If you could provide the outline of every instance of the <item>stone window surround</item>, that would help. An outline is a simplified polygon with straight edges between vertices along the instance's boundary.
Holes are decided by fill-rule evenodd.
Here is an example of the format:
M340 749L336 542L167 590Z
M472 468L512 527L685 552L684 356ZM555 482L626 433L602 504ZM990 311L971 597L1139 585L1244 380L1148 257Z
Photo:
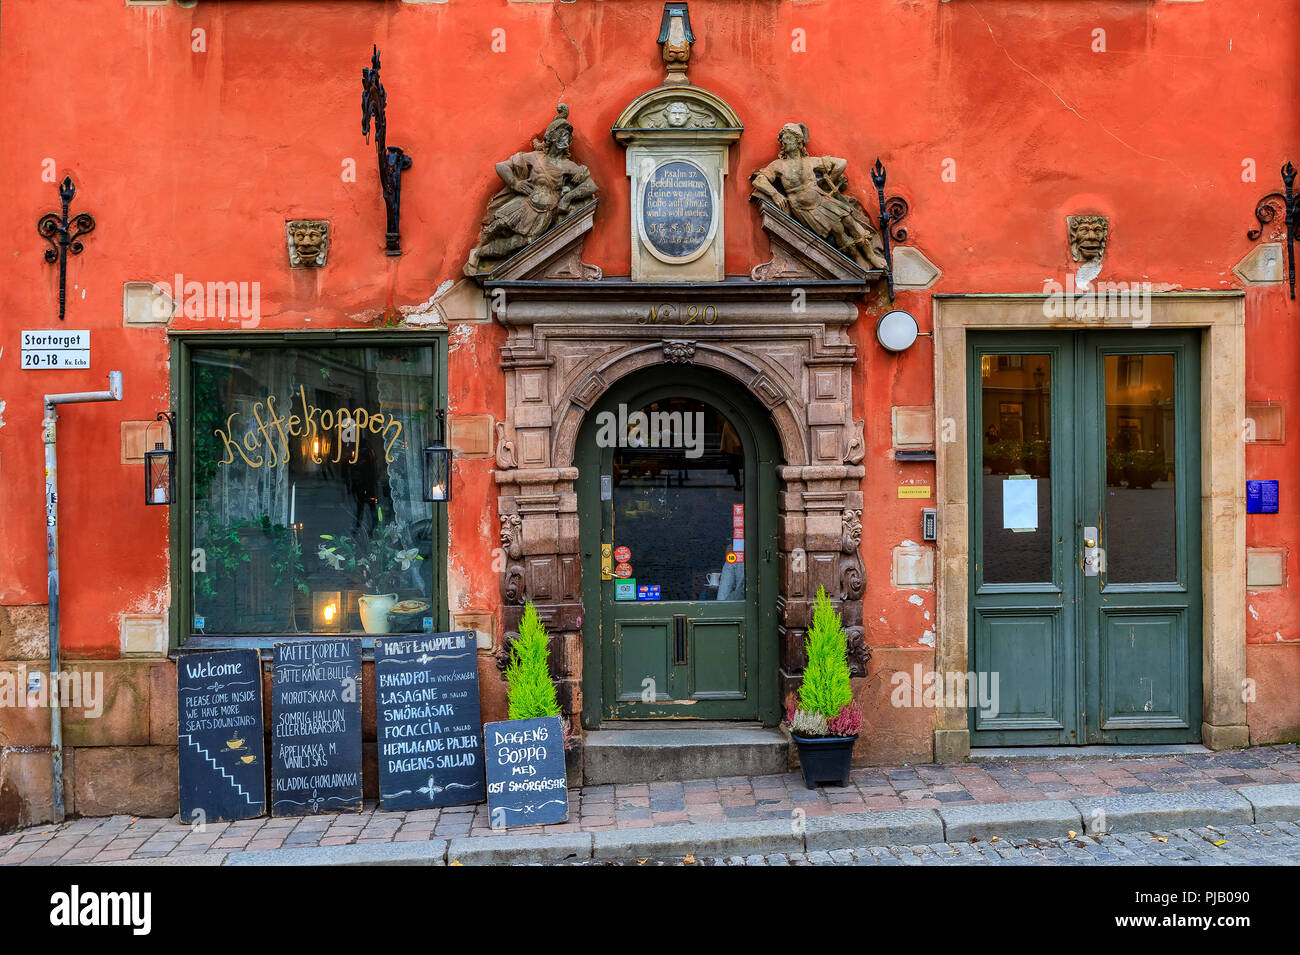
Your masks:
M1241 689L1245 675L1246 546L1244 493L1245 458L1240 426L1245 414L1244 295L1242 291L1152 293L1150 319L1140 330L1201 328L1202 561L1215 572L1203 574L1203 713L1201 735L1203 745L1215 750L1249 745L1246 711ZM937 625L934 668L939 671L968 671L969 515L966 442L967 426L967 330L1023 330L1041 331L1122 330L1136 327L1132 320L1088 321L1048 317L1043 294L934 295L933 310L936 422L951 421L955 442L937 442L936 497L939 514ZM934 743L935 762L960 762L970 757L970 737L965 709L941 708L937 710Z

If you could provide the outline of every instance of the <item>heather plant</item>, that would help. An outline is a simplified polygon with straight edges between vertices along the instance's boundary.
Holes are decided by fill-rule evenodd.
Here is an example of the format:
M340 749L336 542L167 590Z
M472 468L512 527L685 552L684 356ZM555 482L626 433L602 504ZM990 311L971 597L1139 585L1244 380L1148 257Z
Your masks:
M549 649L546 631L533 604L530 600L526 604L518 636L511 646L510 661L505 673L508 683L508 719L520 719L561 715L548 665Z
M827 733L831 736L845 737L857 735L861 729L863 718L861 707L855 702L851 702L842 709L838 715L827 721Z
M828 721L837 717L852 701L850 674L847 658L847 640L840 616L834 609L824 589L819 587L814 608L813 619L806 638L807 661L802 684L799 689L798 706L800 710L819 713Z
M823 714L800 709L796 709L790 718L790 730L793 735L806 738L823 737L829 735L828 722Z

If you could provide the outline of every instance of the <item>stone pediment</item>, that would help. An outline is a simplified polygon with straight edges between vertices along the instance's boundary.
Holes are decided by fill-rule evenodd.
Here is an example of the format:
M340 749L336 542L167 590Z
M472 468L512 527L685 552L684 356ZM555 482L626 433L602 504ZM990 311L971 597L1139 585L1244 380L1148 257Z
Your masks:
M769 239L773 259L752 268L751 277L755 282L801 280L874 281L884 276L884 271L865 269L764 199L758 203L763 228Z
M660 86L643 94L629 104L618 118L611 130L616 139L626 145L669 139L733 143L743 133L743 126L737 114L721 97L699 86Z
M592 229L599 200L594 198L504 261L492 272L474 277L482 284L495 284L503 281L542 280L597 281L603 276L600 268L581 261L582 245L586 235Z

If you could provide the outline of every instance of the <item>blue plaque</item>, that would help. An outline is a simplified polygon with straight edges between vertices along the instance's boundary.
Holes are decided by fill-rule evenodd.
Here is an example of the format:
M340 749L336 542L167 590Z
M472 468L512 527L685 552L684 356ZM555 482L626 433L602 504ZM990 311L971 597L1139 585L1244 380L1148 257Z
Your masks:
M705 246L712 233L714 217L713 193L707 176L694 164L679 159L660 165L645 183L642 192L641 225L645 241L662 256L672 259L690 257Z
M568 802L565 760L561 717L552 716L485 723L483 727L489 819L492 828L560 823L567 819Z
M1279 480L1257 480L1247 482L1247 491L1246 498L1248 514L1277 514L1279 509Z

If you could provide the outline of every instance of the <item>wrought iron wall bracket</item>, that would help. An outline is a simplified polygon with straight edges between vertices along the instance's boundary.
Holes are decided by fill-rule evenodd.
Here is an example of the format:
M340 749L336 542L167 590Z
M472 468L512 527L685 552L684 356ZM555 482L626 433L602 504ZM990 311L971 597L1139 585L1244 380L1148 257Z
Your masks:
M47 263L59 265L59 320L64 319L66 306L66 268L67 256L80 254L85 246L79 239L95 229L95 220L89 213L80 213L69 219L70 204L76 193L75 187L70 177L66 176L58 188L62 206L61 214L47 213L39 219L37 225L38 233L50 243L52 248L45 250L44 256Z
M369 137L371 117L374 118L375 140L382 197L386 208L386 224L385 253L392 256L400 255L400 193L402 172L411 168L414 160L399 147L389 147L386 143L386 93L380 79L380 51L373 45L372 67L363 69L362 129L365 136Z
M1291 299L1295 300L1296 272L1294 248L1300 226L1300 197L1293 191L1298 169L1288 160L1281 169L1285 192L1270 193L1259 200L1253 213L1261 228L1248 230L1247 236L1250 241L1257 241L1262 235L1265 227L1275 221L1280 206L1284 216L1288 265L1288 284Z
M907 230L899 225L911 210L905 199L897 195L886 198L884 192L886 180L886 169L878 157L871 170L872 180L876 188L879 202L879 228L882 240L884 256L887 265L886 278L890 300L894 300L894 284L892 254L892 243L904 243L908 236Z

